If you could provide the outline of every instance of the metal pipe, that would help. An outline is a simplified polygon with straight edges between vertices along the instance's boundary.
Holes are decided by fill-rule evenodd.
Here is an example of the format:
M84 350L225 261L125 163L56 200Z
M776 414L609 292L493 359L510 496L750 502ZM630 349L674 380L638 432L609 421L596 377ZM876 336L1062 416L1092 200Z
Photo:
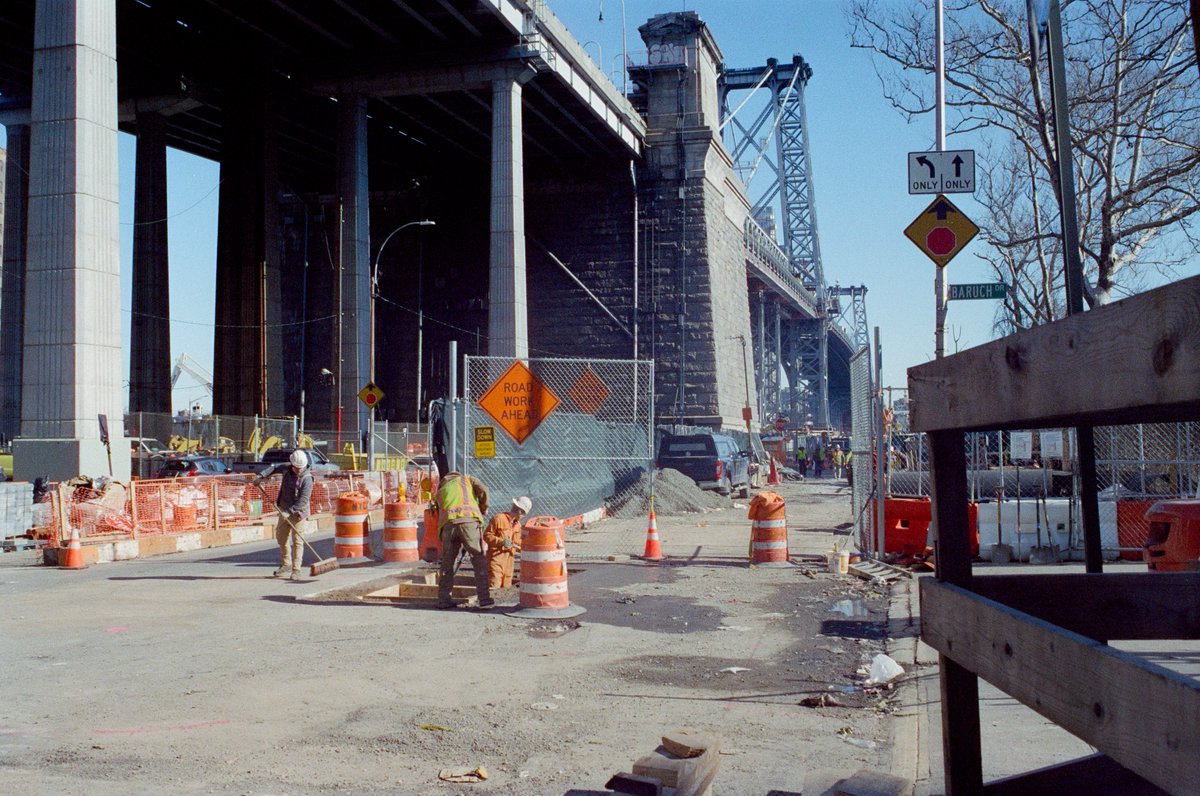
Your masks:
M940 152L945 150L945 75L944 52L944 5L943 0L935 0L935 150ZM945 327L948 305L948 288L943 267L935 267L935 358L939 359L944 356L945 340Z

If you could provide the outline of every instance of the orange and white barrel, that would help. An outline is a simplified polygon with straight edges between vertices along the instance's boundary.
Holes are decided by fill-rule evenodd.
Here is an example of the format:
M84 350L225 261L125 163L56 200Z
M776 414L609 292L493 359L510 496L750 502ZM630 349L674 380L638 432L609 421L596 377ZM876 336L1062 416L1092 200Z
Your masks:
M563 520L553 517L534 517L523 522L520 559L519 592L519 609L515 615L536 618L557 618L573 616L583 613L585 609L571 604L569 599L565 541L563 534Z
M362 558L364 554L369 513L367 496L359 493L347 493L338 498L335 519L335 529L334 550L336 559L347 559Z
M401 502L384 504L383 552L382 559L384 563L393 563L414 562L420 560L417 534L416 505Z
M790 566L787 536L786 517L786 504L780 499L776 501L759 502L755 508L752 519L751 551L750 562L752 566Z

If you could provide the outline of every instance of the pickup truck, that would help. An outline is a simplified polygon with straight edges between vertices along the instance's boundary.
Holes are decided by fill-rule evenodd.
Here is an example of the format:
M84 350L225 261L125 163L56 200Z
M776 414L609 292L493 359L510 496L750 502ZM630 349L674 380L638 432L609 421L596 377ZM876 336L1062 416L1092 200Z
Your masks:
M664 437L661 443L657 460L657 467L676 469L688 476L703 489L712 489L727 496L737 489L741 497L748 497L751 488L749 469L750 452L739 450L738 444L731 437L714 433L687 435L672 435Z
M237 462L233 463L233 471L239 473L248 473L261 478L280 472L289 465L289 460L294 448L274 448L265 452L261 461ZM339 466L329 461L320 450L305 447L302 451L308 456L312 472L331 472L340 470Z

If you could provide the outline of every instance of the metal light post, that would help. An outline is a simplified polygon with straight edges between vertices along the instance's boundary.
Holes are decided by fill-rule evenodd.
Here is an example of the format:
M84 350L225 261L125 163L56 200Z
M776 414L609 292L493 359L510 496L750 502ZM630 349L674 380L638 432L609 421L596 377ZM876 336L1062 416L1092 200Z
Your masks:
M378 294L378 283L380 259L384 249L393 236L404 229L413 226L433 226L437 223L429 219L416 221L408 222L392 230L384 239L376 255L372 271L370 313L370 383L375 384L376 346L376 298ZM369 412L368 441L367 451L368 459L367 470L373 470L375 462L375 436L374 432L375 406L372 405Z

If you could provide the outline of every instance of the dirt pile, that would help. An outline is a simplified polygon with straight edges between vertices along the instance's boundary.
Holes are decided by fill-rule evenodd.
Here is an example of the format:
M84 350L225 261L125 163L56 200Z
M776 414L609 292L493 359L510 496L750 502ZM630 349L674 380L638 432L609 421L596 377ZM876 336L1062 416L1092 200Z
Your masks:
M628 489L615 497L608 503L608 516L620 518L631 518L646 515L650 508L650 497L654 497L654 509L657 515L667 516L710 511L731 506L729 499L718 494L700 489L692 479L675 469L659 469L646 474Z

